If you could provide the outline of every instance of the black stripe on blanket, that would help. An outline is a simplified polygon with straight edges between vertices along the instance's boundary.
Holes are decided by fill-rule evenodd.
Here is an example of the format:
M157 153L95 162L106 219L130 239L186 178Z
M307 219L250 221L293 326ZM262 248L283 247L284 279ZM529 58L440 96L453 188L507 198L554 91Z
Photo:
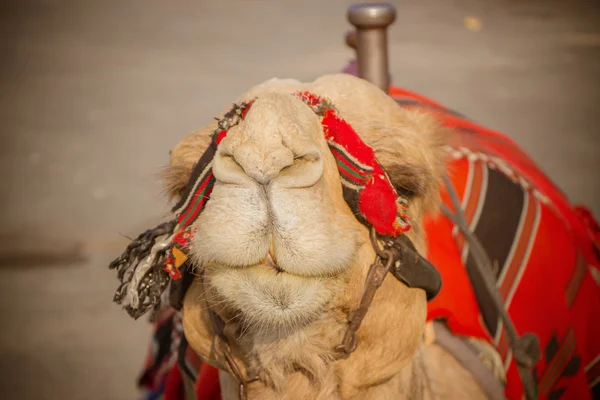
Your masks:
M495 273L497 279L508 258L511 251L520 220L524 202L524 192L520 185L513 182L503 174L495 170L488 168L488 181L485 201L476 225L474 229L474 233L487 253L493 265L498 267ZM484 285L480 276L476 271L475 261L470 252L467 259L466 267L486 326L491 335L495 335L498 325L498 315L489 296L483 289Z

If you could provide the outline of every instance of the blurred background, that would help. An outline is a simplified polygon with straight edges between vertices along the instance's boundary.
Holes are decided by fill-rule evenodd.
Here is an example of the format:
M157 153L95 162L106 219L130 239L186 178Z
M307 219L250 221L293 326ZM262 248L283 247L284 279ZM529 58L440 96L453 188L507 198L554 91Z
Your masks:
M168 159L168 152L183 136L203 125L249 87L272 77L306 80L341 70L354 55L344 44L344 34L351 28L345 19L350 0L209 1L109 0L4 0L0 2L0 314L0 399L135 399L135 382L149 343L150 327L146 320L133 321L111 301L117 280L107 265L128 243L123 235L133 236L158 221L169 208L157 176ZM600 1L578 0L396 0L398 16L389 33L392 77L395 84L424 94L516 140L574 202L584 203L600 216L600 39Z

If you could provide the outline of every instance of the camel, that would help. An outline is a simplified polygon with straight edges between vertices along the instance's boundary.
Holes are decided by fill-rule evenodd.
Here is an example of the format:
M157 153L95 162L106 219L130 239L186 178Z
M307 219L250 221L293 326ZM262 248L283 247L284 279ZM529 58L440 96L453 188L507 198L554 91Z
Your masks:
M154 230L156 237L139 254L141 273L119 273L123 282L115 297L136 318L151 305L156 308L168 284L172 303L179 309L186 341L204 362L218 368L222 399L463 399L504 398L507 358L488 342L471 336L468 345L486 359L484 378L450 348L460 346L444 324L428 318L428 302L439 290L435 271L423 255L438 257L425 225L439 215L449 158L458 157L448 147L454 132L429 113L400 107L389 95L368 82L347 74L332 74L306 84L292 79L272 79L248 90L219 119L185 137L171 152L169 165L164 172L166 192L179 203L173 208L179 218ZM352 175L363 168L370 171L367 186L380 188L367 197L352 184ZM334 136L343 124L359 135L350 141ZM391 257L392 246L403 241L404 257ZM132 262L126 254L112 263L115 268ZM530 354L540 353L534 342L527 342ZM373 164L366 164L360 156L373 153ZM539 356L526 368L519 364L519 372L532 369ZM326 123L329 109L338 118ZM454 277L445 271L443 278L451 284ZM549 357L547 341L544 337L545 357ZM531 191L533 197L543 199L543 194ZM508 339L513 347L519 337ZM509 331L510 320L502 320ZM161 269L171 275L170 283ZM442 346L444 337L452 344ZM190 272L182 279L182 269Z

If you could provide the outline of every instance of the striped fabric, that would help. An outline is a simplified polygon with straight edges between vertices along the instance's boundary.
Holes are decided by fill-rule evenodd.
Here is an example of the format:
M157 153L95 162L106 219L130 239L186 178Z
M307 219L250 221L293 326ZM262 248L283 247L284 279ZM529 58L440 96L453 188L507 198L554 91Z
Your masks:
M295 94L310 107L316 115L320 117L324 134L330 149L336 160L342 183L344 198L359 221L369 227L373 227L380 235L395 237L409 230L411 225L408 219L407 206L407 199L400 195L392 185L387 174L375 156L374 150L363 141L360 136L347 121L342 118L330 100L308 92L300 92Z
M192 225L201 213L210 197L215 182L215 178L212 171L212 163L219 144L226 135L229 128L236 125L244 119L253 102L253 101L236 105L219 120L217 131L213 133L211 142L194 167L180 201L173 207L172 211L176 216L176 226L170 249L168 249L164 269L169 275L172 280L180 280L183 276L183 268L189 252L192 239L195 232Z
M600 398L600 355L586 365L584 369L588 383L593 388L594 392L594 399Z

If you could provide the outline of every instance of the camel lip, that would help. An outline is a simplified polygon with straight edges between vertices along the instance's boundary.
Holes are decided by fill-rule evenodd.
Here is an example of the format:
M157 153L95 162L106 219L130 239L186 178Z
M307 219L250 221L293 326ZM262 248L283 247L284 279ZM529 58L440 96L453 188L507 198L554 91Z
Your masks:
M278 266L274 260L274 258L271 251L269 251L261 263L261 264L271 268L278 272L279 273L285 272L282 268Z

